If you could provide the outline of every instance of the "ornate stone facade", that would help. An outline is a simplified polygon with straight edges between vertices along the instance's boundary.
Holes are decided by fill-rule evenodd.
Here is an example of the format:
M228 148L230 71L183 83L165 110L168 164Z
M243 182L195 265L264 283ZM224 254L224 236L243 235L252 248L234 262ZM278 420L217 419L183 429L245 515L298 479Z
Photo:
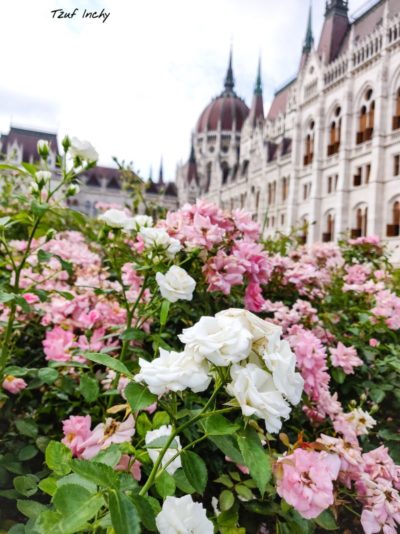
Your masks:
M297 77L278 90L265 118L263 112L260 73L257 78L252 105L242 126L238 117L236 95L231 87L236 104L230 106L230 113L237 119L227 120L225 108L215 106L224 96L225 91L207 107L200 118L193 135L191 157L185 165L178 167L177 182L180 203L202 198L215 202L224 208L247 208L264 227L267 236L307 221L310 227L304 238L308 243L336 240L344 232L356 237L374 233L383 238L394 248L400 246L400 0L382 0L374 2L363 14L351 21L348 16L348 6L346 0L328 0L326 6L325 17L318 46L314 46L310 15Z

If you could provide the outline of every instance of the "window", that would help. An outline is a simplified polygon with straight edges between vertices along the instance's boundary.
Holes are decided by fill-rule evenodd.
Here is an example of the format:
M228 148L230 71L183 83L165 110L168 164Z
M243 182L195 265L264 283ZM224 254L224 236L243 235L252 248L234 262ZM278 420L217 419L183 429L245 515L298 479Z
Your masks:
M275 225L275 217L273 216L271 220L271 226L274 227Z
M400 88L399 88L396 93L395 102L395 113L392 120L392 129L395 130L400 128Z
M270 205L272 204L272 184L268 184L267 188L268 192L267 202L269 206Z
M229 172L229 167L227 163L226 162L222 162L221 164L222 176L222 184L226 184L228 180Z
M289 179L287 178L283 178L282 185L282 200L283 202L287 199L288 195L288 185Z
M337 190L338 180L339 177L337 173L335 176L335 184L334 188L335 186L335 191Z
M387 237L398 237L400 234L400 201L396 200L393 204L391 212L391 218L392 222L391 223L387 225Z
M258 213L260 200L260 191L257 191L256 195L255 204L255 208L257 213Z
M272 185L272 203L275 204L276 200L276 182L273 182Z
M398 176L400 173L400 155L395 155L394 158L393 172L393 176Z
M366 164L365 171L365 183L368 184L370 180L371 168L371 164Z
M358 207L355 213L355 227L351 231L351 238L355 238L362 237L367 235L368 210L368 207Z
M368 89L365 94L363 99L363 103L360 110L359 117L358 122L359 120L358 130L356 136L356 144L360 144L371 139L373 135L374 126L375 106L375 102L372 98L373 93L372 89Z
M314 130L315 124L313 120L311 120L309 124L307 129L307 133L305 141L305 149L304 158L303 160L304 166L311 164L313 160L314 140Z
M328 178L328 183L327 190L328 194L332 193L333 189L333 178L334 177L330 176Z
M353 185L356 187L361 185L362 183L362 167L358 167L357 170L356 174L353 177Z
M281 226L283 226L285 221L285 215L283 214L281 214Z
M335 110L332 122L331 122L329 130L329 140L327 150L327 155L330 156L338 153L340 144L341 128L341 109L339 105Z
M335 222L333 213L329 213L326 218L326 230L322 235L322 241L325 242L329 242L333 240L334 238L334 228Z

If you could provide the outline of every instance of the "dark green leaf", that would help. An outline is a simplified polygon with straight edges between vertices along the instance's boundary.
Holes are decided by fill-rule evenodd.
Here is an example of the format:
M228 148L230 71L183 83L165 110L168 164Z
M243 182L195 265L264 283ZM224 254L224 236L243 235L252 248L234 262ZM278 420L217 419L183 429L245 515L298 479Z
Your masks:
M9 302L15 299L15 294L11 293L7 293L2 291L0 291L0 302L3 303Z
M43 368L39 369L38 373L38 377L45 383L50 385L51 384L58 378L58 374L57 370L53 368L47 367L48 368Z
M38 450L35 446L31 445L27 445L20 450L18 454L18 459L22 461L30 460L31 459L37 455L38 451Z
M120 336L120 339L129 341L132 340L142 340L146 338L148 334L142 330L138 328L128 328L130 329L126 329Z
M244 464L249 468L251 477L254 479L261 494L263 495L267 484L271 477L272 471L271 462L270 458L264 450L257 432L252 428L248 426L238 437L238 444L244 460Z
M152 532L156 532L157 530L155 520L155 514L152 507L147 498L141 496L137 494L133 494L131 498L139 514L141 521L146 529Z
M113 444L104 450L101 450L93 459L93 461L107 465L111 467L115 467L119 462L122 454L118 445L117 444Z
M88 501L92 495L86 488L76 484L67 484L59 486L53 498L53 502L59 512L65 516L71 515L82 506L85 506L85 501Z
M13 481L14 488L22 495L26 497L29 497L33 495L37 492L37 487L38 479L35 475L29 474L28 475L20 476L15 477Z
M238 447L236 438L233 436L225 435L223 436L210 436L209 439L227 456L234 462L238 464L244 464L244 461Z
M83 460L72 460L72 470L79 475L95 483L100 486L117 489L119 485L118 475L112 468L104 464L91 461L91 462Z
M182 466L186 476L189 482L195 489L198 493L203 494L206 488L208 475L207 474L207 468L205 463L200 456L193 452L189 451L182 451L181 456Z
M319 526L326 530L330 531L339 529L338 528L335 519L331 511L328 509L321 513L318 517L314 519L314 522Z
M170 302L167 300L163 300L161 307L160 314L160 325L163 326L166 324L168 317L169 310L170 306Z
M99 395L99 386L97 380L94 379L85 374L81 374L80 379L79 390L82 395L86 401L90 403L95 401Z
M176 487L175 480L167 471L163 471L156 479L156 483L155 484L157 491L161 497L165 498L165 497L174 495Z
M38 432L38 428L36 424L33 419L29 419L27 418L25 419L17 419L15 423L18 430L20 434L30 437L34 438L37 436Z
M34 519L43 511L47 508L42 504L36 501L30 500L17 500L17 507L20 512L27 517Z
M115 533L116 534L140 534L140 522L138 513L134 504L127 496L114 490L109 492L109 505L112 523Z
M218 413L207 418L204 422L204 426L205 430L208 435L226 435L233 434L239 429L239 425L231 422L226 418Z
M117 359L107 355L103 353L85 353L84 356L88 359L94 362L105 366L117 372L121 373L130 378L134 378L130 372L122 362Z
M52 258L53 254L42 249L40 249L37 254L37 255L39 262L47 262Z
M133 412L136 412L149 406L157 400L157 396L149 392L147 388L144 385L133 382L130 382L125 389L124 393L129 404Z
M195 492L196 491L194 487L190 484L187 478L183 469L179 467L175 472L173 476L175 480L176 484L177 487L183 492L187 494L191 494Z

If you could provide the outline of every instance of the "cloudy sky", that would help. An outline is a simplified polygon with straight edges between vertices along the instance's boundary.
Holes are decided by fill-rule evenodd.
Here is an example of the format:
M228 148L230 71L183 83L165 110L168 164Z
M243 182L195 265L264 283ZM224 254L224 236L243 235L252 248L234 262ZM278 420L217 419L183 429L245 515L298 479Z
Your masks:
M221 92L228 59L229 47L233 45L233 62L237 93L249 104L255 79L258 57L261 52L265 107L268 107L275 89L295 74L305 33L309 0L153 0L149 1L129 0L8 0L2 2L0 24L1 62L0 93L0 132L7 133L10 124L59 132L59 138L66 133L91 141L100 154L100 163L111 164L113 155L130 163L146 178L152 165L153 177L157 175L161 154L164 161L164 176L173 180L177 162L188 157L190 145L190 134L202 110L213 96ZM313 29L317 41L322 23L325 0L313 0ZM89 11L104 11L110 14L106 22L81 18L85 8ZM77 15L72 19L53 18L51 11L57 9L71 12L78 7ZM366 0L350 0L350 14L362 7Z

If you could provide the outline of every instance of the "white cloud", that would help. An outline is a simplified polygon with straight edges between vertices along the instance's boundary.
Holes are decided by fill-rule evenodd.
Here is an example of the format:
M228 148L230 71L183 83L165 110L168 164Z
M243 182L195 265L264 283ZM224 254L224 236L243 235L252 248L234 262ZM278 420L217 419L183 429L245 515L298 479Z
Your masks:
M259 53L261 52L265 103L270 103L275 88L295 73L298 63L307 20L308 4L305 0L203 0L199 2L180 0L141 2L137 0L42 1L14 0L2 4L0 27L2 55L0 91L0 131L7 132L11 121L25 126L58 130L60 137L66 133L90 140L100 153L102 163L109 164L112 156L132 162L146 177L151 164L155 174L162 154L164 159L166 179L173 179L177 160L188 158L190 134L202 110L222 89L230 43L233 43L236 90L250 104ZM84 8L99 11L103 8L111 14L106 22L80 18ZM314 10L314 32L317 41L322 22L324 3L319 0ZM52 19L51 10L63 7L64 11L80 10L74 19ZM362 4L364 0L350 1L352 11Z

